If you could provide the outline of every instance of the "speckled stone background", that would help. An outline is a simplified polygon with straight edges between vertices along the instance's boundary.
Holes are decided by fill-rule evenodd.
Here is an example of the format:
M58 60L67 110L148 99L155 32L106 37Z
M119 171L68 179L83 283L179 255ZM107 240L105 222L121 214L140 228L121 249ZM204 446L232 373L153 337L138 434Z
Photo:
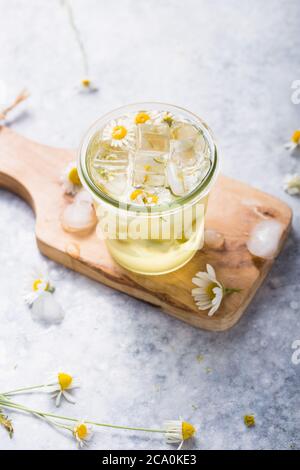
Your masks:
M300 367L291 362L293 340L300 339L300 199L282 192L283 174L300 169L300 156L290 157L283 148L292 131L300 125L300 106L291 102L291 83L300 78L299 59L300 42L299 27L300 5L298 0L229 1L215 0L70 0L75 23L85 48L91 75L100 89L98 93L85 95L75 89L84 73L81 54L64 1L18 0L0 0L0 76L2 96L6 88L8 100L26 85L32 97L10 116L9 123L15 130L33 139L55 146L76 147L83 133L93 120L115 107L131 102L153 100L178 104L200 114L213 128L219 144L223 172L278 196L290 204L294 211L293 231L273 270L239 324L228 332L216 334L200 331L168 317L151 306L121 294L48 261L49 268L56 280L56 297L65 311L64 321L57 325L46 325L33 319L21 298L23 277L39 256L34 237L34 217L30 208L20 199L4 190L0 190L0 306L0 368L1 390L44 382L59 366L81 378L82 386L76 393L77 405L63 403L60 413L118 423L158 427L166 419L186 418L199 427L198 437L188 447L195 449L278 449L300 448ZM11 412L15 427L13 440L0 428L0 449L73 449L73 439L34 418ZM92 449L168 449L161 436L99 429L91 443ZM46 410L56 410L48 394L22 396L23 402ZM255 413L257 426L248 430L243 423L243 414Z

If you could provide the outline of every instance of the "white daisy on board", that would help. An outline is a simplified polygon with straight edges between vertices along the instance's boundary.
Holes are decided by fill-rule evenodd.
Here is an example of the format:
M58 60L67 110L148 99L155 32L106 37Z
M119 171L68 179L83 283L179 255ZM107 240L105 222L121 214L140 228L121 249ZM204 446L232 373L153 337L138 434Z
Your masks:
M191 424L187 422L180 420L171 420L165 422L164 426L165 432L166 442L170 444L180 444L178 450L181 448L184 441L188 440L194 437L197 431L195 427Z
M67 373L60 371L49 379L50 383L53 384L50 391L53 393L53 398L56 398L56 406L59 407L61 399L63 397L69 402L74 404L75 400L69 392L74 389L80 386L79 380L75 377Z
M286 176L283 183L284 185L284 189L288 194L293 195L299 195L300 193L300 174L295 173L295 174L290 175L292 174L286 175Z
M81 182L78 173L76 162L70 162L66 167L63 172L61 176L61 181L64 191L66 194L75 195L81 188Z
M78 446L82 448L83 447L91 440L93 433L93 428L92 426L87 424L83 421L81 421L73 427L73 435L77 442Z
M220 306L224 296L235 292L238 293L242 289L230 288L225 287L217 280L215 270L210 264L206 264L206 272L198 272L192 280L192 282L198 287L193 289L192 290L192 295L197 305L199 310L208 310L208 316L213 316Z
M300 129L294 131L289 142L285 144L285 148L291 152L292 153L298 148L299 150L300 146Z
M133 145L135 138L135 131L134 126L128 119L120 118L115 120L111 120L105 127L103 131L102 137L104 141L108 141L114 147L129 147Z
M51 283L48 271L45 265L41 265L32 268L32 269L26 277L24 283L24 288L23 297L26 304L32 306L35 301L45 293L53 293L55 289Z

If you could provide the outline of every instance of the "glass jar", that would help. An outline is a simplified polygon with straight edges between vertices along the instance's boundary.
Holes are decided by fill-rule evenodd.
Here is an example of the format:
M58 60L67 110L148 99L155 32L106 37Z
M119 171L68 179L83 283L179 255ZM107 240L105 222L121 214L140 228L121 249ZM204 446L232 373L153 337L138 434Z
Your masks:
M199 117L179 107L160 103L138 103L119 108L107 114L95 122L88 131L83 140L79 150L78 171L82 183L92 196L95 203L98 219L97 235L101 238L105 238L107 247L113 258L123 267L134 272L147 275L156 275L168 273L185 265L204 244L204 223L209 193L216 179L218 167L217 150L209 128ZM130 204L126 202L121 202L105 193L95 184L86 161L93 150L93 138L102 127L112 119L116 119L121 115L142 110L154 111L159 108L173 114L178 114L201 130L206 142L211 161L210 168L204 179L191 192L167 204L145 205Z

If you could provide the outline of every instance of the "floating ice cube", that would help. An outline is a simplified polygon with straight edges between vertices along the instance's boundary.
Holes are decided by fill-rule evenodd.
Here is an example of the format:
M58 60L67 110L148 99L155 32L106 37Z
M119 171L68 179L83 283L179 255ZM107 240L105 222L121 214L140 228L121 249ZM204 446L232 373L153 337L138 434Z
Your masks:
M199 129L198 129L193 125L188 123L180 122L182 123L177 123L172 130L171 134L172 138L172 139L181 141L184 140L190 140L195 141L196 138L199 134Z
M150 124L145 123L137 126L137 151L149 151L161 153L168 153L170 148L170 129L168 125L163 123L158 125Z
M129 151L115 149L105 146L101 146L98 150L95 156L90 158L88 164L90 173L95 184L107 193L113 196L119 196L123 194L127 187L130 171Z
M166 173L167 177L167 181L173 194L177 196L182 196L187 194L195 189L203 180L207 174L209 170L210 166L210 160L206 159L200 164L195 165L190 167L182 165L181 161L179 165L173 160L171 158L167 165L167 169Z
M134 157L133 170L133 186L150 187L158 187L165 186L166 182L165 171L165 165L163 157L159 159L160 155L156 155L151 152L137 152Z

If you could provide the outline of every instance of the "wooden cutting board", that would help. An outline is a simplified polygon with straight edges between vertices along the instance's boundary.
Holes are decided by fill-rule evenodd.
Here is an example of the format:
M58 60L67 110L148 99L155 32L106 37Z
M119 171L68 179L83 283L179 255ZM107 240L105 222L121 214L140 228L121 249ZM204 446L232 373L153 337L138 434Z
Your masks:
M291 224L292 214L290 209L286 204L275 198L238 181L220 175L210 197L207 216L206 228L218 231L224 236L225 242L221 248L213 249L206 246L185 266L177 271L166 275L154 276L145 276L132 273L118 266L112 259L106 249L104 242L97 239L95 231L84 237L64 232L60 220L63 209L70 201L64 196L60 181L60 176L67 163L75 159L75 151L48 147L26 139L6 127L0 127L0 186L16 193L26 200L32 207L36 216L36 236L39 249L46 256L97 281L162 308L167 313L194 326L208 330L221 331L232 327L240 318L270 269L273 261L254 258L247 249L246 241L251 230L256 224L265 218L276 219L284 226L280 246L284 243ZM241 292L232 294L226 297L217 313L212 317L207 317L207 312L199 311L195 305L191 294L192 278L197 271L205 269L206 262L212 264L216 270L218 279L227 287L241 288Z

